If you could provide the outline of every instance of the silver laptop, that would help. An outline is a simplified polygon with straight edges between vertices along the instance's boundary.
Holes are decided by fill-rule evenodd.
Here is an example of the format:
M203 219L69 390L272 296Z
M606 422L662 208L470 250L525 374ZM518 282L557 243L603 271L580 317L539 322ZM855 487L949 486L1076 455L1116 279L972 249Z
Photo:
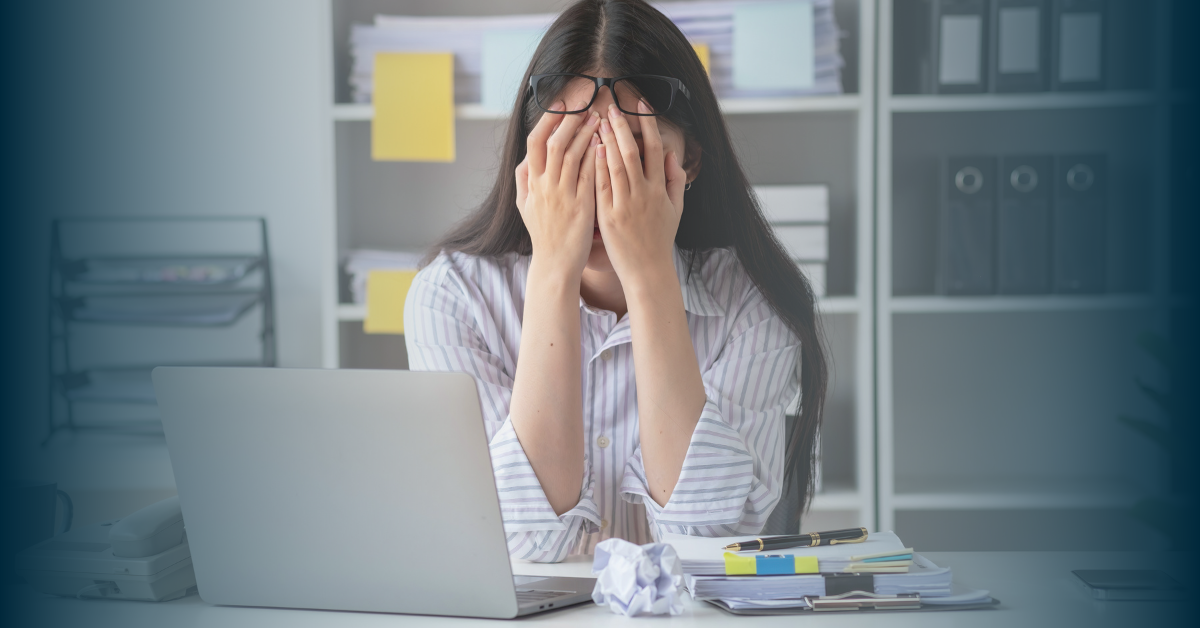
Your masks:
M153 378L202 600L210 604L509 618L588 601L595 581L587 578L549 578L518 586L512 574L475 382L468 374L373 370L159 367Z

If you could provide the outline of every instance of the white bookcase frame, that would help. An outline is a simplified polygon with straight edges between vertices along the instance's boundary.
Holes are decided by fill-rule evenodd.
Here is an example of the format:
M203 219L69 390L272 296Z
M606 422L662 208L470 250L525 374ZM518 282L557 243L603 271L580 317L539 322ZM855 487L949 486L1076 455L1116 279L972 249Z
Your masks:
M720 102L724 113L731 116L766 114L795 115L801 121L809 113L849 112L856 115L854 138L855 251L854 296L823 297L818 305L823 317L852 317L854 326L853 377L855 383L853 407L853 482L850 486L834 477L814 499L811 510L815 526L828 521L872 527L876 526L875 491L874 306L873 302L874 250L874 224L873 220L875 115L875 1L858 1L858 93L839 96L760 99L730 99ZM322 279L322 363L325 368L340 368L340 325L361 321L366 313L362 305L339 303L338 266L339 245L338 168L342 167L335 149L338 124L370 121L374 114L372 105L335 103L333 83L346 78L334 75L333 54L326 55L325 75L331 77L323 106L328 123L324 137L329 192L322 227L328 235L320 254L325 269ZM504 119L472 103L456 107L459 121ZM325 0L323 10L328 22L322 36L326 50L334 50L333 15L337 3L351 0ZM855 0L837 0L844 5ZM404 10L397 2L396 11Z

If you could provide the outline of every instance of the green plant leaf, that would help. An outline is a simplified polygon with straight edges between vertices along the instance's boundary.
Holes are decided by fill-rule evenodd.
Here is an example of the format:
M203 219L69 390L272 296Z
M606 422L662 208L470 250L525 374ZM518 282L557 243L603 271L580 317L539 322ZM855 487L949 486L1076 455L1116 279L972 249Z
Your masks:
M1172 370L1174 362L1174 355L1171 347L1166 338L1153 332L1146 331L1139 334L1137 338L1137 343L1146 353L1152 357L1165 369L1169 371Z
M1169 430L1163 426L1141 419L1122 415L1117 418L1118 421L1161 446L1168 452L1172 452L1175 448L1174 441Z
M1139 389L1157 405L1163 412L1169 416L1174 415L1173 410L1172 401L1170 395L1153 387L1146 383L1140 377L1136 377L1135 382Z

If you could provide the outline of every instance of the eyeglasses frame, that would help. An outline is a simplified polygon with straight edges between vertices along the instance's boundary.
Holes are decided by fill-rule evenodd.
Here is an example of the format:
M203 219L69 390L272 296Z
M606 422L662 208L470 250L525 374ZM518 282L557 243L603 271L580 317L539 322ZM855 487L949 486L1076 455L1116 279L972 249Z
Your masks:
M657 116L665 114L674 104L676 93L682 93L690 107L690 92L679 79L666 76L646 74L627 75L618 77L595 77L583 74L563 72L531 75L529 83L529 96L533 98L535 104L542 112L568 115L580 113L588 110L592 106L602 87L608 87L613 98L614 103L622 113L638 116ZM581 109L569 111L552 111L541 106L538 101L536 83L543 78L557 76L579 77L593 80L595 88L593 95L586 105ZM666 108L661 112L644 113L625 111L620 105L614 90L614 86L618 81L631 79L639 77L661 79L671 85L672 89L670 100Z

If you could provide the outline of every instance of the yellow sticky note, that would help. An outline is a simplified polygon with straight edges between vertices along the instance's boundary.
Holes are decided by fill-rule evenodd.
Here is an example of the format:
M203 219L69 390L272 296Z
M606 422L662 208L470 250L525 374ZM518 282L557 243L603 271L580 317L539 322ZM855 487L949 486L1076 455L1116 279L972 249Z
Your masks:
M710 50L708 44L700 43L693 43L692 45L695 52L699 58L707 74L711 75L710 64Z
M803 556L795 555L795 574L815 573L819 573L818 559L814 556Z
M724 552L725 570L726 575L756 575L757 569L755 556L745 556L736 554L729 552Z
M452 53L378 53L375 57L372 135L372 158L376 160L454 162L455 158L455 121Z
M366 285L366 314L363 327L365 333L374 334L404 334L403 318L405 299L417 272L416 270L376 270L368 273Z

